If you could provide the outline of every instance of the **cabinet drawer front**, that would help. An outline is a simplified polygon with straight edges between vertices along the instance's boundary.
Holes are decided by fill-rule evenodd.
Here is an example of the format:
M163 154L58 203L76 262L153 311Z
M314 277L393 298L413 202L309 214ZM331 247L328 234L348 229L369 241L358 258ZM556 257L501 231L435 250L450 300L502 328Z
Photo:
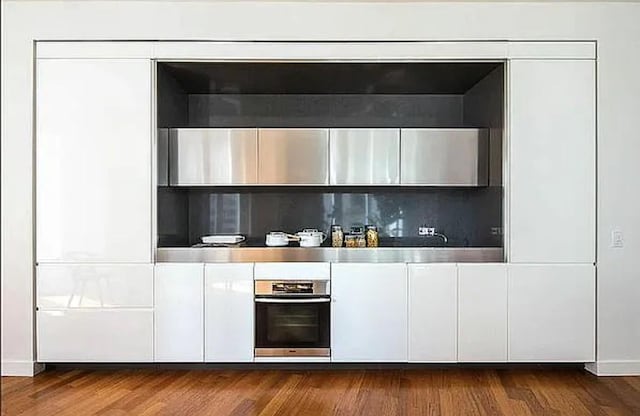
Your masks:
M126 310L122 309L101 310L79 309L64 310L37 311L37 361L42 362L149 362L153 360L153 309Z
M97 308L130 307L153 307L153 266L149 264L127 265L74 265L48 264L37 266L37 306L44 309L51 308Z
M300 280L329 279L331 274L330 269L330 263L310 262L296 262L286 263L275 262L271 263L255 263L254 275L256 280L273 279L278 279L285 280L289 279Z

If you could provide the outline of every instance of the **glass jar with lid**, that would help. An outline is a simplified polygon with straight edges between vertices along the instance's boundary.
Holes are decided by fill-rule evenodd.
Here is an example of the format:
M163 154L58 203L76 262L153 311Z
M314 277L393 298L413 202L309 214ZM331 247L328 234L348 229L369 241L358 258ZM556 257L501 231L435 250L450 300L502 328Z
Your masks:
M379 235L378 231L377 226L373 225L367 225L365 234L366 236L366 246L369 247L378 247L379 245Z
M345 246L348 248L354 248L358 247L358 235L350 234L345 236Z
M331 228L331 235L332 247L341 247L343 246L344 238L344 233L342 227L339 225L332 225Z

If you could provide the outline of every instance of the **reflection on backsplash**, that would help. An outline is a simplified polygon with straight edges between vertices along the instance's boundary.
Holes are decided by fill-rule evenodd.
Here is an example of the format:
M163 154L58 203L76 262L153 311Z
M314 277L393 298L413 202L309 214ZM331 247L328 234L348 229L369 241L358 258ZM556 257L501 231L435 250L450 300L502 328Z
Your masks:
M449 246L478 246L497 247L502 246L502 237L491 232L493 228L502 226L502 187L474 188L288 188L284 191L280 188L257 188L159 188L158 203L158 216L159 246L187 246L199 243L201 235L218 234L242 234L251 239L262 240L269 231L295 232L305 228L317 228L327 232L332 224L341 224L346 231L352 224L374 224L378 226L381 237L397 237L412 241L412 246L423 237L418 237L418 226L423 225L435 227L437 231L446 234L449 239ZM425 245L436 245L430 242L425 239Z

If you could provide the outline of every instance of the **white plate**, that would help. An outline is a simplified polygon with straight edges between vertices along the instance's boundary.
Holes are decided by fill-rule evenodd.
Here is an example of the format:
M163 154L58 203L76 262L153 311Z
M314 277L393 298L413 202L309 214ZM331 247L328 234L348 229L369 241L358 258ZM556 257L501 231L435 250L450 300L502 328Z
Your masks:
M202 236L201 239L204 244L236 244L241 242L245 240L245 237L241 235L211 235L209 236Z

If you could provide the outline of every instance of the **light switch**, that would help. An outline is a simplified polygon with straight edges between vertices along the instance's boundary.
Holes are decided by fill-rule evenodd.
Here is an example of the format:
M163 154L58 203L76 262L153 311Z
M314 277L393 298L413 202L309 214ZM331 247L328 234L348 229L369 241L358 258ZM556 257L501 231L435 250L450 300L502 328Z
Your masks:
M624 245L623 233L619 230L614 230L612 231L612 235L611 246L614 248L622 248Z

